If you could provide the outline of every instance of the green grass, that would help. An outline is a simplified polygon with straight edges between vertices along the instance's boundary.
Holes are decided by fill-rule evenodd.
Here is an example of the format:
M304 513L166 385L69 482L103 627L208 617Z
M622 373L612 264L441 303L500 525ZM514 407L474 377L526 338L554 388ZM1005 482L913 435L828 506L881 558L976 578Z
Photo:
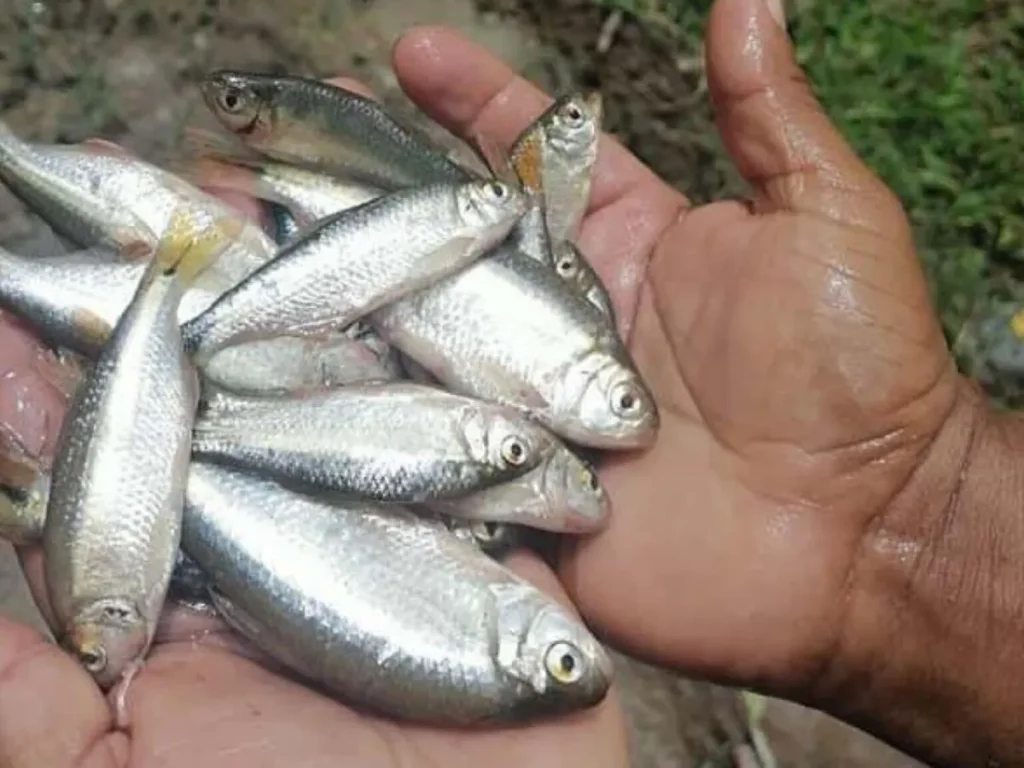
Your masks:
M900 196L915 228L918 244L947 334L963 370L982 379L996 397L1020 405L1021 382L992 372L983 355L987 345L973 338L979 326L1003 305L1024 302L1024 23L1024 5L1012 0L934 0L924 3L890 0L843 2L807 0L790 12L790 30L800 59L827 111L862 157ZM699 48L710 0L595 0L635 15L646 24L672 31L683 55L695 55Z

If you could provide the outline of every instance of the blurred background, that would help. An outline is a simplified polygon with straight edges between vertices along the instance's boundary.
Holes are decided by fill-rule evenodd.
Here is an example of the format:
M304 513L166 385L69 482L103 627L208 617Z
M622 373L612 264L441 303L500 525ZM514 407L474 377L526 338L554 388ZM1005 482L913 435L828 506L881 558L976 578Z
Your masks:
M210 123L194 84L211 67L226 66L321 76L349 74L368 82L396 110L410 112L389 68L390 45L403 29L419 23L443 23L459 28L553 93L578 85L602 89L607 128L666 179L698 202L745 192L720 148L706 98L702 34L711 0L280 0L2 0L0 11L0 116L19 134L38 141L76 142L94 135L110 139L157 163L171 160L185 125ZM1012 0L865 0L840 4L831 0L788 0L789 25L799 56L828 111L861 155L898 193L911 217L946 334L960 364L1004 408L1024 405L1024 182L1024 5ZM735 765L735 747L747 743L753 765L897 768L917 765L871 739L816 712L685 679L618 657L638 768L711 768ZM16 251L44 247L47 235L4 190L0 190L0 243ZM0 556L0 612L33 618L9 557Z

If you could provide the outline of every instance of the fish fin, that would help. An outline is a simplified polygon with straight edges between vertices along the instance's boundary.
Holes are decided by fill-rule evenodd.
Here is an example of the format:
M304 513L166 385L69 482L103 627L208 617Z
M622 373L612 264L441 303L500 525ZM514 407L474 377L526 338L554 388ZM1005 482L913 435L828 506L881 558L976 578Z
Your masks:
M509 162L515 175L523 189L536 196L543 194L543 167L542 136L528 129L517 141L509 155Z
M125 157L134 157L134 155L127 149L113 142L100 138L86 138L78 144L80 148L94 154Z
M177 176L207 191L214 192L237 192L252 198L256 198L281 204L282 200L263 184L257 170L210 157L182 158L172 163L169 169Z
M190 205L182 205L173 213L168 227L157 246L153 263L157 271L166 276L174 275L186 283L190 283L211 265L242 232L246 222L240 217L229 215L221 216L209 227L197 233L192 220Z
M184 155L196 159L211 159L259 169L267 163L267 158L252 150L229 134L220 133L195 126L186 126L183 132L181 150Z

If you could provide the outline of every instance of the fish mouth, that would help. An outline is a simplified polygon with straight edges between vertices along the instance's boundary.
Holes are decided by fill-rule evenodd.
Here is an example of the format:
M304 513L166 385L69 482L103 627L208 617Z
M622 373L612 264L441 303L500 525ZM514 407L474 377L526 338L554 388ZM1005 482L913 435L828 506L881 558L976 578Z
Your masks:
M589 91L584 94L583 103L584 110L588 116L594 123L599 125L603 118L603 97L600 90L595 89Z

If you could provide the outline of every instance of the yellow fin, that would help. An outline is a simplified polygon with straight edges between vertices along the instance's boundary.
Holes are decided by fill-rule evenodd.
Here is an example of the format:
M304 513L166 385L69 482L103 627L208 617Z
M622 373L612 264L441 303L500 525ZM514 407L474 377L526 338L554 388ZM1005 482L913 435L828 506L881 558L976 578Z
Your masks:
M212 226L197 230L194 224L191 206L185 204L176 209L166 230L157 247L154 259L155 269L165 276L174 275L188 284L207 269L239 236L247 223L242 217L233 214L219 216Z

